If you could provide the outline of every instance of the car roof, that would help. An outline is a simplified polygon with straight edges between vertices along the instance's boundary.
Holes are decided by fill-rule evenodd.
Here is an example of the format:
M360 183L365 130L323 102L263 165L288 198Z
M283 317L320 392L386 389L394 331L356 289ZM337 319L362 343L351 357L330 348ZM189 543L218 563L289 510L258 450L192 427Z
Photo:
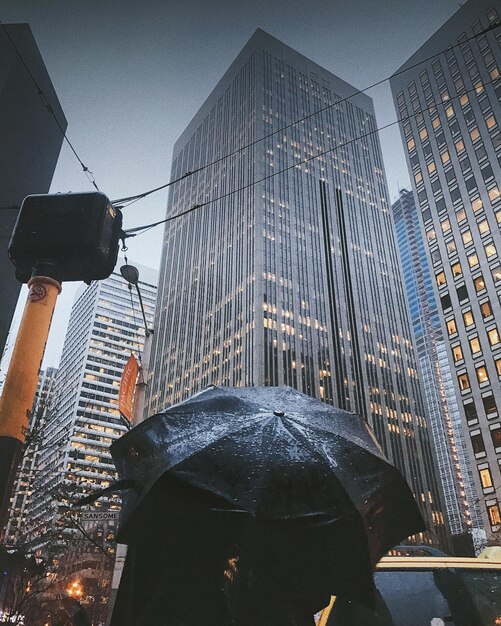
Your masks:
M501 560L499 557L493 558L453 557L449 556L385 556L379 562L376 567L376 571L396 569L421 569L454 568L481 569L501 569Z

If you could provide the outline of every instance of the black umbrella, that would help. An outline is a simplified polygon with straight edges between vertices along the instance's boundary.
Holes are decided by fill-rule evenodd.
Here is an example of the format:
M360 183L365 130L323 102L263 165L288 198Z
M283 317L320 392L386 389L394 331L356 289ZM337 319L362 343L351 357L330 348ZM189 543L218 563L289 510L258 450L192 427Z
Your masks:
M139 571L160 572L167 561L178 565L170 570L180 572L183 563L196 578L197 562L217 563L216 568L233 555L239 559L237 568L240 585L238 605L246 604L241 598L260 597L259 606L269 605L267 620L271 623L271 605L294 603L307 607L307 613L322 608L330 593L365 600L372 591L372 567L388 549L408 536L424 529L423 521L408 486L399 471L387 461L367 424L360 417L310 398L290 388L241 388L211 387L192 398L144 421L112 445L112 454L121 478L135 486L125 495L118 540L136 546L135 593L141 584L146 595L156 579L147 583ZM179 583L177 574L164 582L167 587ZM272 581L272 592L262 589ZM256 615L249 623L261 623ZM290 620L282 623L308 623ZM205 581L213 575L204 574Z

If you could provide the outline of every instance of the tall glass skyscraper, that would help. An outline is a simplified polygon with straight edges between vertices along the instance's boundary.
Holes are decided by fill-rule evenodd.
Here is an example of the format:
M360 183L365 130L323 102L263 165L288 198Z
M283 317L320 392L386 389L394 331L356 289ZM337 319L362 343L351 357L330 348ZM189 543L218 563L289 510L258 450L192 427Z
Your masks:
M491 0L469 0L400 69L406 71L390 79L397 109L402 120L401 131L407 150L407 159L419 208L420 226L425 235L428 260L432 268L434 288L449 360L453 365L453 377L463 421L485 528L491 540L501 529L501 423L499 411L501 407L501 337L499 327L501 316L501 241L499 229L501 222L501 107L501 27L485 30L500 23L500 16Z
M398 247L401 259L405 286L416 343L416 347L432 439L435 450L439 475L443 490L448 522L455 548L459 551L464 550L467 536L471 535L468 543L478 551L485 546L485 536L480 519L477 495L456 393L452 381L452 374L445 347L436 300L433 289L433 278L427 261L425 241L419 226L419 216L412 191L402 189L392 207L396 230Z
M394 236L391 214L372 101L347 83L263 31L257 30L182 134L174 148L172 178L194 171L173 187L168 203L167 216L184 215L169 222L165 231L147 407L150 414L183 399L211 383L236 386L287 385L342 408L360 413L371 423L388 457L403 470L432 528L443 540L445 529L440 490L436 480Z

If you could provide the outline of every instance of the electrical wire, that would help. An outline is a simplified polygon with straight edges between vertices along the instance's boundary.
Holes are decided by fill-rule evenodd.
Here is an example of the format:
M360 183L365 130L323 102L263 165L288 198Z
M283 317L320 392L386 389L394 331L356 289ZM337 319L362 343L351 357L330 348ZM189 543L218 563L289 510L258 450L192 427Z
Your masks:
M464 95L476 91L476 87L450 97L446 102L436 102L432 105L382 126L362 134L341 144L332 147L284 168L222 195L208 200L202 203L196 204L189 208L174 215L159 221L125 230L124 237L128 238L140 235L155 227L179 218L203 207L245 190L290 170L296 169L310 161L345 147L362 139L378 133L397 124L399 124L411 119L424 112L432 110L441 105L445 108L453 99L458 99ZM493 81L482 82L482 86L491 85Z
M187 178L219 163L243 151L248 149L265 140L278 134L329 109L368 91L400 75L434 59L447 51L463 45L465 42L473 40L501 26L501 22L496 22L478 33L446 48L437 53L396 72L389 77L386 77L360 90L356 90L353 94L336 100L330 104L290 123L225 155L220 157L209 163L187 172L181 176L167 183L142 193L112 201L112 204L121 203L128 203L123 209L139 200L159 191L169 187Z
M67 143L83 170L88 179L97 191L99 190L93 174L80 158L75 148L69 139L65 131L57 117L49 100L46 94L39 84L30 70L27 64L15 43L9 33L4 23L0 19L0 25L9 41L16 53L29 76L36 88L39 96L45 108L54 119L64 139Z

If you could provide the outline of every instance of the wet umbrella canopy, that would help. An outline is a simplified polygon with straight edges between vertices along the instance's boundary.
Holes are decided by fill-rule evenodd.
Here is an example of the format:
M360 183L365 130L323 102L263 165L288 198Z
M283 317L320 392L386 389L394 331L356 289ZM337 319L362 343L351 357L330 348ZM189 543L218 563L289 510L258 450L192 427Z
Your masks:
M118 540L134 546L125 568L117 609L123 624L147 624L152 614L143 608L159 582L167 595L169 587L177 589L175 597L182 595L182 570L204 603L211 595L205 581L221 576L221 581L214 583L213 592L220 592L225 563L237 564L235 611L248 615L236 623L263 624L311 624L297 617L302 610L310 616L328 602L330 593L367 601L372 591L372 567L388 549L410 535L425 529L411 492L401 474L386 460L368 425L359 417L310 398L290 388L241 388L211 387L184 402L146 420L112 445L112 453L121 478L130 480L133 487L125 493ZM226 623L221 617L222 606L205 607L206 624ZM287 605L293 606L290 618L284 618ZM211 621L207 613L213 611L219 615ZM232 580L231 568L226 573L226 580ZM169 568L177 574L164 577ZM230 593L229 612L233 611Z

